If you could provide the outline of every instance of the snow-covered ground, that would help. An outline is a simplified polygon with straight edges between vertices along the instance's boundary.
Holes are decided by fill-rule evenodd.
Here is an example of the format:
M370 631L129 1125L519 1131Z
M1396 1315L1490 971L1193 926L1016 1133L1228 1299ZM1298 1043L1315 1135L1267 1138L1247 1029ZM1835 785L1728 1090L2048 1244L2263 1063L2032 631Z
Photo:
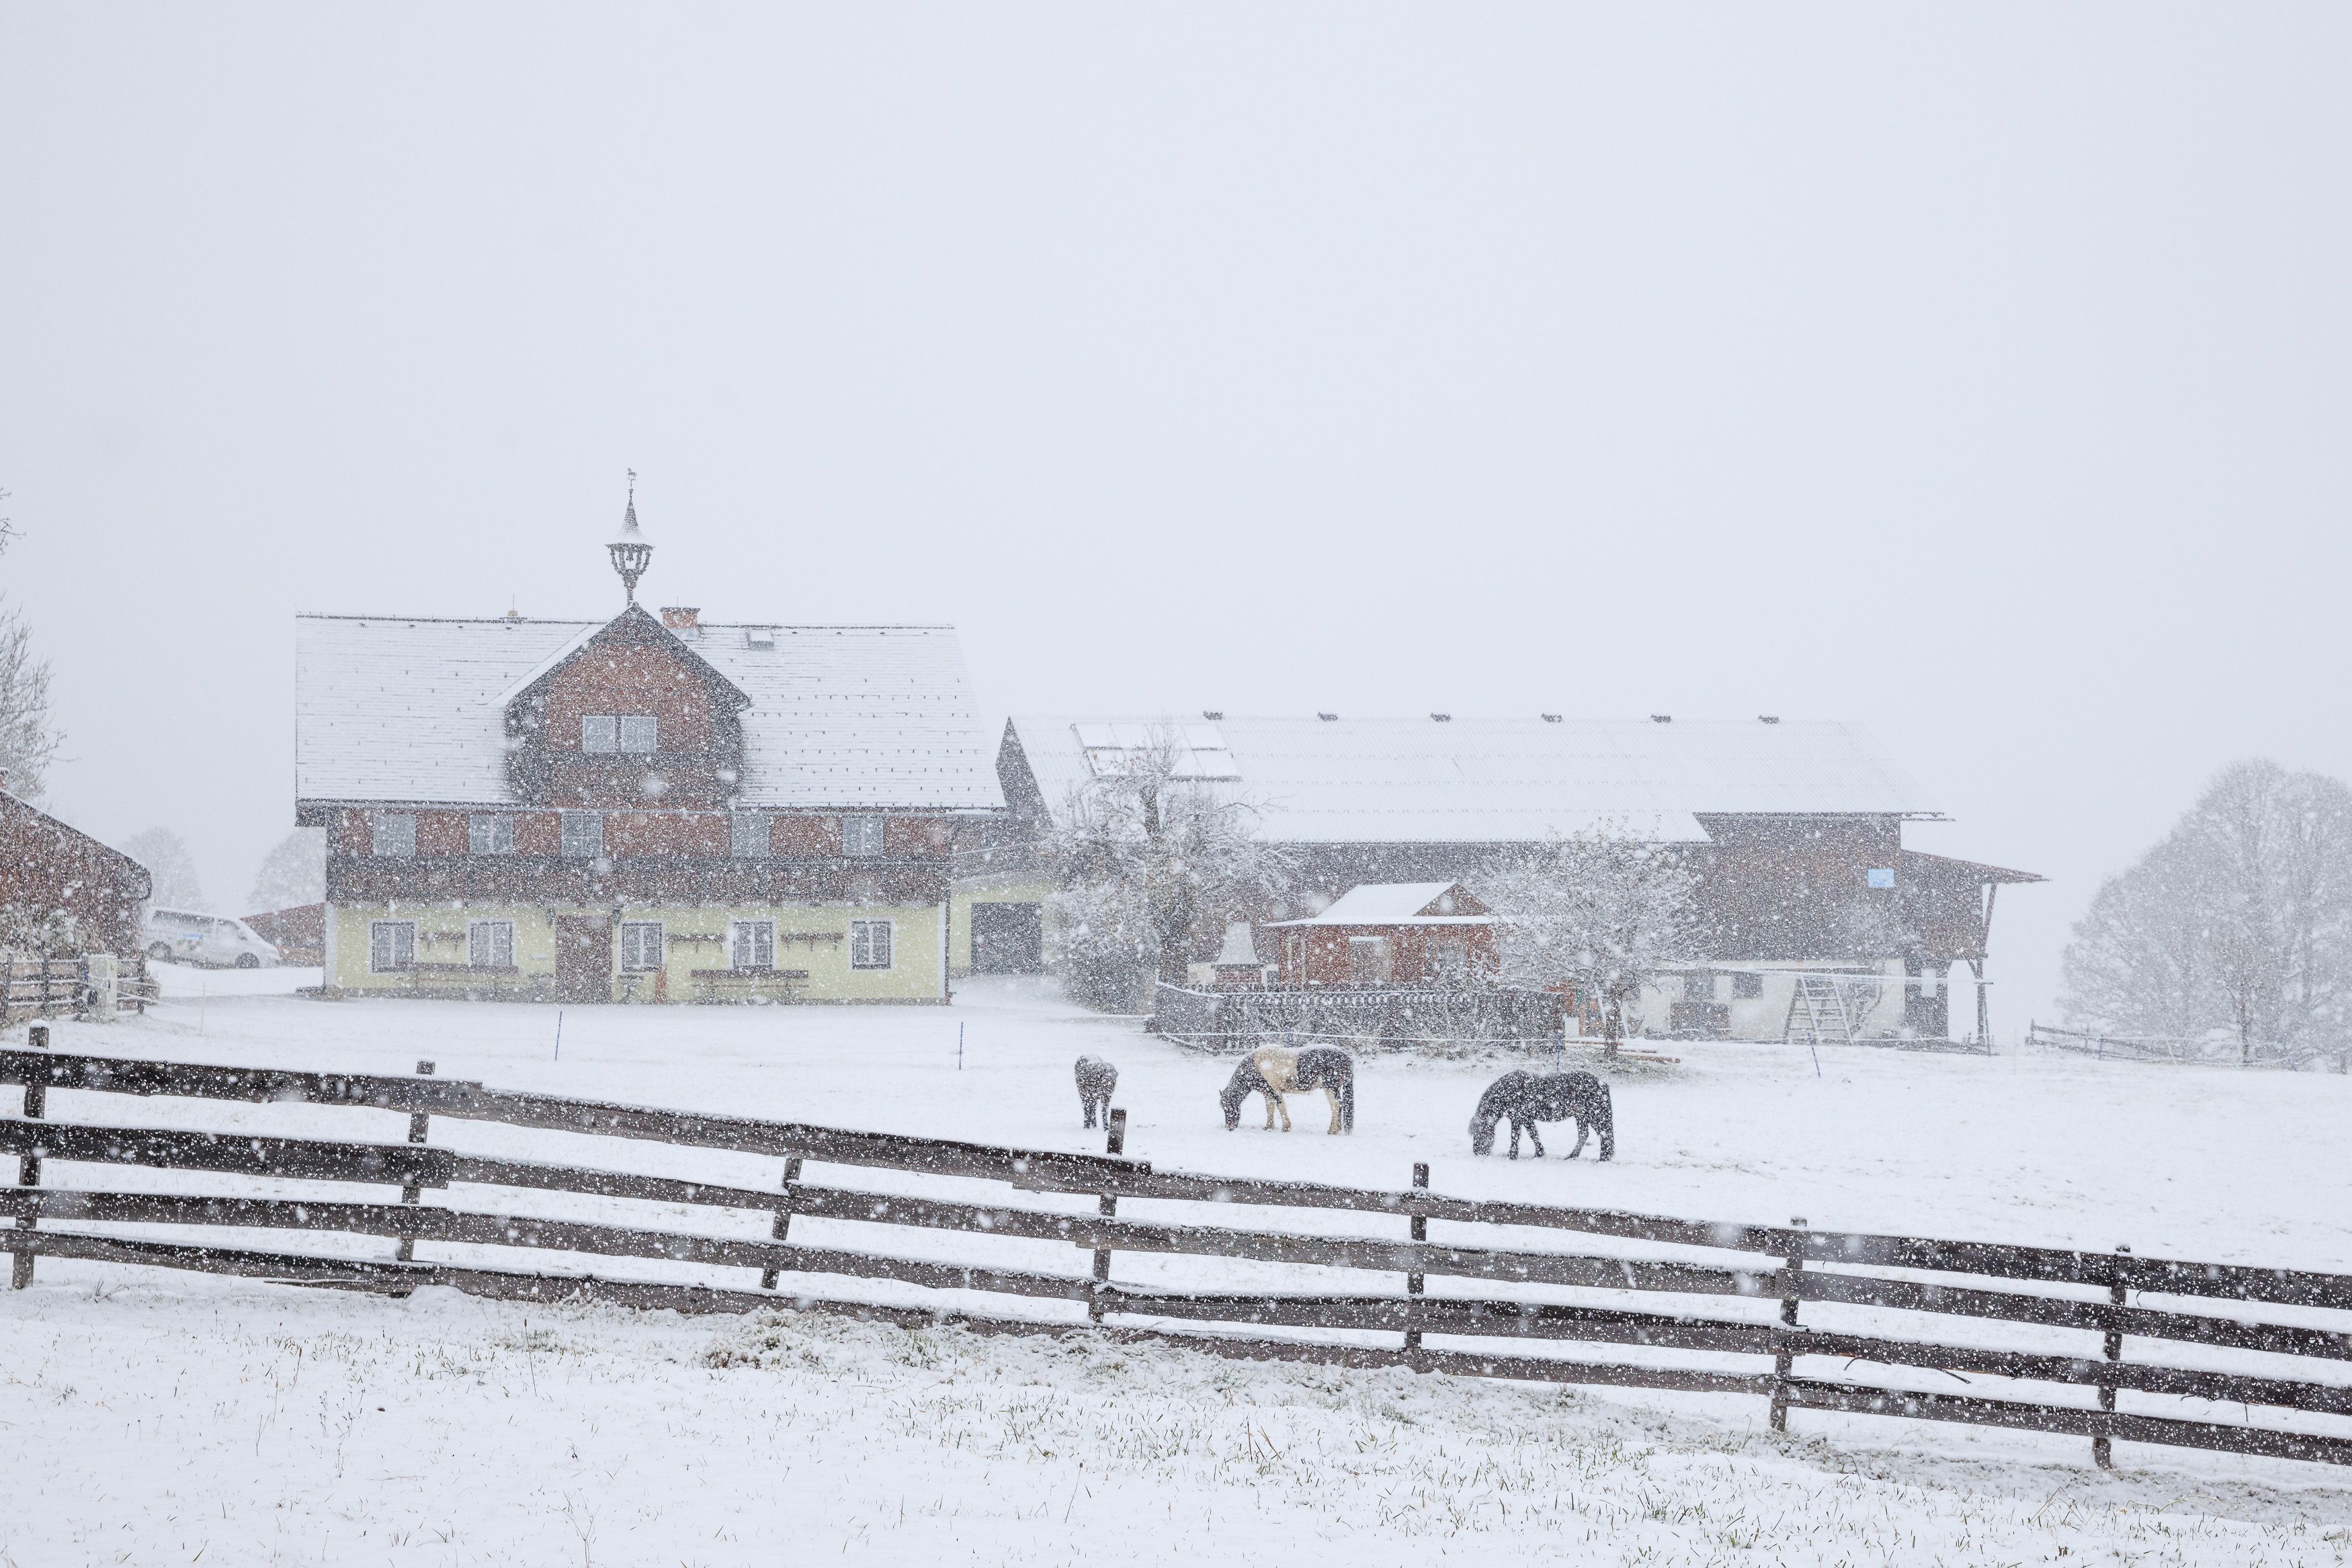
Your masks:
M785 1315L767 1323L484 1303L434 1291L399 1302L46 1259L32 1291L1 1295L0 1451L16 1507L0 1511L0 1562L765 1563L803 1553L865 1561L1411 1563L1532 1549L1571 1563L1958 1563L2057 1561L2312 1564L2352 1560L2352 1479L2318 1467L2123 1447L2121 1474L2093 1472L2077 1440L1798 1412L1790 1441L1764 1433L1760 1400L1557 1389L1236 1364L1188 1352L891 1329ZM1118 1063L1133 1153L1166 1167L1404 1186L1414 1160L1431 1162L1434 1188L1702 1217L2032 1241L2352 1271L2342 1143L2352 1082L2336 1076L1836 1051L1702 1045L1617 1084L1619 1160L1472 1161L1465 1124L1491 1069L1379 1059L1363 1067L1355 1137L1323 1138L1318 1097L1289 1134L1223 1131L1213 1095L1227 1069L1067 1007L1026 981L968 986L952 1009L563 1009L530 1005L308 1001L287 994L315 972L163 972L172 1000L139 1023L58 1026L58 1047L267 1064L404 1071L429 1057L442 1074L577 1094L1068 1149L1100 1148L1078 1125L1069 1061L1088 1051ZM173 1121L399 1138L401 1117L305 1107L172 1106ZM772 1187L778 1161L687 1153L675 1167ZM52 1113L87 1121L156 1119L157 1103L58 1095ZM58 1184L166 1186L167 1174L51 1166ZM436 1143L512 1148L513 1130L436 1122ZM468 1207L530 1206L536 1195L467 1191ZM1084 1260L1038 1242L1040 1265L1077 1272ZM922 1235L920 1249L946 1258L971 1239ZM887 1186L886 1173L833 1173L845 1185Z

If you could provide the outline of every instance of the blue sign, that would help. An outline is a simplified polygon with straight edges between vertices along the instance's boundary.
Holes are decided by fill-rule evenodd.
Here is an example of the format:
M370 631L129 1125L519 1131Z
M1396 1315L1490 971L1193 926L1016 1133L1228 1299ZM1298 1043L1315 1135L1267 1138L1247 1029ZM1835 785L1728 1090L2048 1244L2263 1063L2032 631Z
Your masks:
M1895 885L1894 870L1890 868L1874 868L1867 871L1867 883L1871 889L1892 889Z

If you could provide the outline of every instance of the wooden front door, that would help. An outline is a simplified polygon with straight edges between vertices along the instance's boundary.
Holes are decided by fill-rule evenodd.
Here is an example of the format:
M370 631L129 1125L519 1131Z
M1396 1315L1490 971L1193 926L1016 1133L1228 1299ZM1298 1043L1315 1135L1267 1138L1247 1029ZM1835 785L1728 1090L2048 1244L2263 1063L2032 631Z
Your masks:
M556 997L559 1001L581 1003L611 1001L612 993L613 951L611 921L604 917L559 917L555 922Z

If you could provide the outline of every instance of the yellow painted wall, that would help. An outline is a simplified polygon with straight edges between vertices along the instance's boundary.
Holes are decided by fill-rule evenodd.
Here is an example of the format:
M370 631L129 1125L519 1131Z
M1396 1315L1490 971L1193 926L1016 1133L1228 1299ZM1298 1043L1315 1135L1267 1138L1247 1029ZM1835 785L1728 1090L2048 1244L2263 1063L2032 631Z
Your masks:
M728 925L731 919L774 920L776 968L807 970L807 977L792 988L793 999L815 1002L934 1002L941 999L940 906L621 906L619 922L658 921L665 926L664 962L658 983L653 974L614 977L614 998L681 1002L709 998L740 999L758 990L781 995L772 982L698 981L692 972L729 968ZM555 974L554 915L612 914L610 908L422 904L332 906L329 985L354 994L413 992L418 988L551 997ZM417 925L415 956L419 963L466 963L467 922L485 918L514 922L516 975L497 977L370 972L370 924L380 919L414 920ZM850 923L886 918L894 925L893 964L887 971L851 967ZM617 969L619 939L616 921L614 939Z
M996 877L978 877L958 882L951 890L951 910L949 960L955 974L968 974L971 967L971 904L978 903L1044 904L1059 888L1057 883L1025 875Z

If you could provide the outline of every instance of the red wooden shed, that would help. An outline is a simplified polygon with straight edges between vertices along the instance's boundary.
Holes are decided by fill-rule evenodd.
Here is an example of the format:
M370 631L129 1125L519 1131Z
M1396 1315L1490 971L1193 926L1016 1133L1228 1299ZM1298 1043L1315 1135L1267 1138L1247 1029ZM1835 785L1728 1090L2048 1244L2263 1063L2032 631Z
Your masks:
M1457 883L1431 883L1358 884L1313 918L1272 924L1266 928L1279 933L1279 983L1285 987L1375 988L1397 987L1458 986L1491 981L1496 967L1493 917L1486 907Z

